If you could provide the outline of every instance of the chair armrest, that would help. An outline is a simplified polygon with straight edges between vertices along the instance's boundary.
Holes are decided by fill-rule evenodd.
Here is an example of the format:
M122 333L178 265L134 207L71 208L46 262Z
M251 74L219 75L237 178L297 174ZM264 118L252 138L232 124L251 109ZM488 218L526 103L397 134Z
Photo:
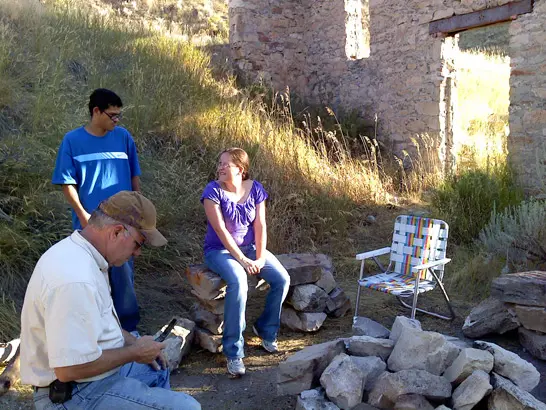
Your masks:
M431 268L440 265L444 265L451 261L451 259L449 258L445 258L443 259L431 262L425 264L417 265L412 268L412 273L416 273L416 272L421 270Z
M377 256L383 255L391 252L391 247L386 247L380 249L363 253L355 255L357 260L362 260Z

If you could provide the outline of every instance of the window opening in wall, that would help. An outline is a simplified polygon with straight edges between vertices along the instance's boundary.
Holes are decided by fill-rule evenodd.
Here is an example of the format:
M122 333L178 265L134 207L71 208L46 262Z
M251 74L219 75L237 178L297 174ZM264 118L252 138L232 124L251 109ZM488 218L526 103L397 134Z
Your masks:
M455 55L456 100L454 102L454 140L458 171L471 168L492 171L494 167L503 166L507 158L507 140L509 129L510 61L508 53L509 39L509 23L502 23L465 31L457 34L459 47Z
M347 58L351 60L356 60L369 57L370 53L370 28L369 0L345 0L346 22L346 41L345 50Z

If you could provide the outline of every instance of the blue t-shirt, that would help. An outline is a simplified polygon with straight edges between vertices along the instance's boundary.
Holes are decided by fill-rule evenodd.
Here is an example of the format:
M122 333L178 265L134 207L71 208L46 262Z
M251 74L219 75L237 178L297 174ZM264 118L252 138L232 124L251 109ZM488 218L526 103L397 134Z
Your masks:
M52 184L69 185L77 185L80 201L87 212L91 213L101 201L123 190L132 190L132 177L141 175L135 143L129 132L121 127L116 127L101 138L90 134L83 126L67 133L64 137L59 149L52 179ZM81 225L74 211L72 211L73 229L81 229Z
M260 203L267 199L268 195L263 186L259 182L254 181L248 196L243 203L235 203L230 199L217 181L211 181L205 188L201 198L201 202L208 199L219 205L223 216L226 228L230 233L238 246L242 246L254 244L254 231L253 224L256 217L256 206ZM226 249L211 224L207 220L207 231L204 243L204 253L214 250Z

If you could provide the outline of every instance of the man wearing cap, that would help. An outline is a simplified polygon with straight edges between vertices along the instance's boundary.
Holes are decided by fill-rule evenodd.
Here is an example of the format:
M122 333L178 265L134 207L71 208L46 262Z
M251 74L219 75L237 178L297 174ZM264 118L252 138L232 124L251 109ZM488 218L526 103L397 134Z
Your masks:
M73 229L83 229L87 224L91 213L101 201L123 190L140 191L140 170L135 143L131 135L125 128L118 126L122 114L121 109L123 105L121 98L111 90L101 88L93 91L90 97L88 106L91 120L85 125L68 132L64 137L60 146L52 179L53 184L62 185L64 195L72 208L72 221ZM130 332L136 331L140 316L134 287L133 258L123 264L112 268L109 277L113 300L123 328Z
M137 338L122 329L111 297L108 280L108 266L120 266L131 257L140 255L142 245L163 246L167 241L156 228L156 211L154 205L138 192L123 191L102 202L92 214L86 227L52 246L38 261L28 284L21 315L21 381L34 387L34 401L36 409L103 409L107 410L152 409L201 409L200 404L190 396L170 390L169 375L161 350L165 347L164 343L156 342L150 335Z

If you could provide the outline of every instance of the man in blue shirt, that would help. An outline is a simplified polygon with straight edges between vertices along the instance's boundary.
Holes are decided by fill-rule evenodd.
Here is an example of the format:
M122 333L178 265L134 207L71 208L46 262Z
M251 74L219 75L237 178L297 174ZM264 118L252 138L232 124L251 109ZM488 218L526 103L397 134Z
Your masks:
M97 89L91 94L89 104L90 120L86 125L68 132L64 137L60 146L52 179L53 184L62 185L63 193L72 208L73 228L81 230L87 225L90 215L100 202L121 191L127 190L140 191L140 170L135 143L130 133L125 129L116 125L121 118L122 101L119 96L107 89ZM123 329L129 332L135 331L140 318L134 287L133 258L120 267L111 267L109 275L113 301Z

